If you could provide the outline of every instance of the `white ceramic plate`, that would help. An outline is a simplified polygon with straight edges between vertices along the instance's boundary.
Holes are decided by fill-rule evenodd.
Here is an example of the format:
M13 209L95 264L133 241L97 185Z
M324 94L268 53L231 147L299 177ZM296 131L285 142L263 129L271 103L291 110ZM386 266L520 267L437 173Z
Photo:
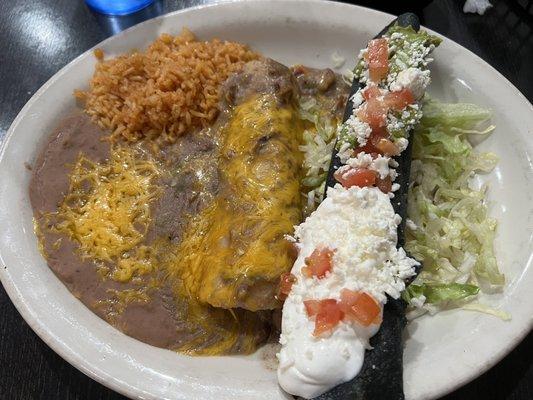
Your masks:
M275 372L265 366L260 352L248 357L191 358L144 344L124 335L97 317L74 298L48 268L38 251L32 224L32 214L27 192L30 174L22 163L32 162L40 145L61 116L73 106L72 90L85 86L92 73L95 61L88 51L70 63L46 83L25 106L9 129L0 157L0 278L10 297L24 318L43 340L66 360L94 379L115 390L131 397L147 399L279 399L285 396L278 387ZM443 395L474 378L496 363L526 335L532 327L533 301L530 291L533 286L532 250L533 232L533 199L530 190L533 186L532 106L505 78L475 55L450 40L445 40L435 53L431 94L438 99L471 101L493 108L497 131L479 147L492 150L501 156L499 166L488 176L492 214L500 221L496 246L499 262L508 279L504 294L491 297L492 304L512 313L512 321L505 322L493 317L466 311L451 311L432 317L423 317L409 325L405 353L405 392L408 399L426 399ZM144 46L162 32L178 33L184 25L203 38L217 37L245 42L265 54L286 64L302 63L317 67L331 66L331 53L335 50L351 61L359 49L394 17L372 10L333 2L263 1L259 2L234 2L176 12L141 24L99 44L109 56Z

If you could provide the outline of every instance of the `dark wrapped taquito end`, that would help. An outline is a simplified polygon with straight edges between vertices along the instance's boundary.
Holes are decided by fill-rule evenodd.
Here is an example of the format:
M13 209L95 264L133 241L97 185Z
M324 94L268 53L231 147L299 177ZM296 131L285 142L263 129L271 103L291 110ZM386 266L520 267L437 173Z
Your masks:
M365 358L363 366L359 374L352 380L336 387L315 399L320 400L404 400L403 383L403 343L402 336L406 321L405 315L406 303L401 299L393 299L389 297L383 312L383 322L377 334L371 338L370 343L373 349L365 352ZM395 182L401 185L392 200L394 211L402 217L402 221L398 228L398 246L403 246L405 241L404 233L407 210L407 202L412 146L412 139L407 148L395 159L399 165L396 170L398 174ZM419 19L415 14L406 13L401 15L381 31L375 38L378 38L385 34L392 25L397 24L405 27L409 26L418 31L420 27ZM343 165L334 149L330 166L327 177L325 197L327 193L327 188L332 187L337 183L334 177L335 171ZM349 100L345 109L344 122L352 115L353 106L351 98L362 86L358 80L354 79Z

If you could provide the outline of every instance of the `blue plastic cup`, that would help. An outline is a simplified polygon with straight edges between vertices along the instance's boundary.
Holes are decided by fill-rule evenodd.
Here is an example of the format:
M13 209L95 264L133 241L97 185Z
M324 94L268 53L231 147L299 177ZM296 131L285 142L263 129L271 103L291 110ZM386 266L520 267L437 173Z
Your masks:
M87 5L93 10L103 14L112 15L124 15L132 13L142 9L146 7L154 2L154 0L85 0Z

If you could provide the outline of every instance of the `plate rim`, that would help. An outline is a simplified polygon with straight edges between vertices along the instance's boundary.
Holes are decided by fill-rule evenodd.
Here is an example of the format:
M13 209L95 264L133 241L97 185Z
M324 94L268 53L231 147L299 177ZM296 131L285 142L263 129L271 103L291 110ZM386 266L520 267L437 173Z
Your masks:
M46 329L45 325L33 311L31 306L26 303L23 296L7 271L7 267L0 251L0 281L14 306L25 321L46 345L71 365L92 379L110 389L131 398L140 398L147 395L152 398L151 394L128 385L122 384L74 351L62 345L59 339ZM194 11L211 8L224 7L232 7L241 3L317 3L328 4L332 7L352 9L359 9L394 20L395 15L367 7L337 1L319 0L220 0L214 3L203 4L174 11L149 19L126 29L99 42L74 58L61 68L40 87L25 104L14 119L7 131L0 146L0 162L2 161L17 127L27 114L27 110L58 80L71 68L80 62L83 57L112 40L116 40L145 25L154 24L158 21ZM432 396L443 396L454 391L477 378L497 364L517 346L533 329L533 316L529 321L529 326L525 322L519 331L514 331L513 339L508 341L479 368L470 370L471 374L464 374L461 379L448 386L443 391L432 393ZM425 30L431 33L443 38L454 47L467 52L468 56L487 67L510 89L514 92L533 113L533 105L525 95L494 67L472 51L453 40L422 25ZM532 260L530 259L524 269L530 265Z

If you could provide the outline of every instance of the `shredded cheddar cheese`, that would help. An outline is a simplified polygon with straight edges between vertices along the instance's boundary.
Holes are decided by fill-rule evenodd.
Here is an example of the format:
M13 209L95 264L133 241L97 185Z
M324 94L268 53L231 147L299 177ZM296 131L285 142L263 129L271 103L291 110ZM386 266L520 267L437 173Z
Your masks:
M160 174L154 162L137 157L133 148L118 147L113 149L108 162L95 163L81 154L71 172L69 190L58 210L57 216L59 221L54 228L59 232L66 234L79 245L80 252L83 257L112 263L117 266L111 278L121 281L127 281L135 275L141 275L153 270L152 261L153 255L147 246L141 245L151 218L150 204L158 196L158 189L152 180Z

